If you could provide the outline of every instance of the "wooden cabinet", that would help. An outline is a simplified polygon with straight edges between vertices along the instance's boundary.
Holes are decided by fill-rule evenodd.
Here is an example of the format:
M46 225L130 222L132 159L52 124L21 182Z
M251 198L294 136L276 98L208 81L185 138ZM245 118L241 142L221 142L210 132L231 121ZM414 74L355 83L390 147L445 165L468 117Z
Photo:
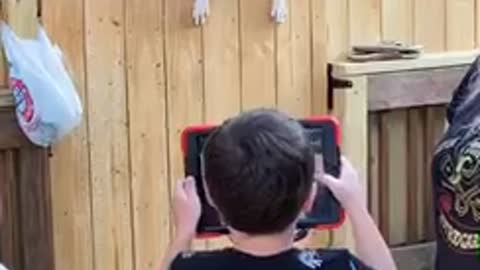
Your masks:
M48 151L30 144L18 127L13 110L0 94L0 191L2 206L2 225L0 229L0 261L10 269L21 270L50 270L54 269L51 202L49 178Z

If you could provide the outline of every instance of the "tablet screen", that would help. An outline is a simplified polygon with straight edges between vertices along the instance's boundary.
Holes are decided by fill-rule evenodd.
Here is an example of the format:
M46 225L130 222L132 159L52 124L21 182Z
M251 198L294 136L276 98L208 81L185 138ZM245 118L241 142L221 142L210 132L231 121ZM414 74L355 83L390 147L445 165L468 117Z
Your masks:
M222 226L216 211L207 201L202 180L202 165L201 158L203 146L207 139L212 129L202 131L189 134L187 145L188 153L186 157L186 174L195 176L197 187L202 204L202 214L198 228L198 233L227 233L226 228ZM314 123L306 121L302 123L309 138L314 151L322 155L325 172L334 176L338 176L340 164L339 159L339 151L336 140L335 127L328 122L324 123ZM333 224L341 222L341 216L342 210L339 204L328 189L319 184L316 200L312 211L298 223L298 228L311 228L324 225Z

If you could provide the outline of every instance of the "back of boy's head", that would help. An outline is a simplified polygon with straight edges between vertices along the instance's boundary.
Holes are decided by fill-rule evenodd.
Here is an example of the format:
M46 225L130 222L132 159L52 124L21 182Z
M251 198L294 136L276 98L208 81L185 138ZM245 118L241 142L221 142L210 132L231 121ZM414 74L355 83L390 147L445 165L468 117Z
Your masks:
M252 235L273 234L285 231L298 217L312 189L314 169L314 154L304 131L299 122L285 114L274 110L258 109L240 115L227 121L214 132L206 146L204 154L205 162L205 175L206 183L210 196L225 222L234 229Z

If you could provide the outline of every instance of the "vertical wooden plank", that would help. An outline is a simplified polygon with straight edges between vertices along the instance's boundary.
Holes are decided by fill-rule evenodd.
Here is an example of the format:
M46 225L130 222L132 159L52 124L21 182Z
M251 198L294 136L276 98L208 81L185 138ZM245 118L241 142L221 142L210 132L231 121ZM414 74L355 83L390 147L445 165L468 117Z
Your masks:
M407 239L407 163L407 113L403 110L386 113L385 123L387 127L389 135L388 155L389 171L389 215L390 237L390 245L396 245L405 243Z
M445 114L445 108L433 107L429 107L426 109L425 142L425 163L427 167L425 180L426 178L427 180L424 187L424 200L425 210L423 218L424 219L425 233L426 240L434 240L434 233L433 201L433 181L430 167L432 160L434 150L437 143L443 133Z
M407 152L408 156L407 161L407 231L407 239L409 243L414 243L422 239L423 225L422 219L423 209L422 193L423 191L425 166L424 161L424 141L424 124L422 115L423 109L412 109L408 111L408 127Z
M380 40L381 32L381 0L349 0L349 25L350 45L354 45L370 43L375 43Z
M15 173L15 158L13 150L6 150L1 152L0 153L0 190L1 194L0 217L2 224L2 229L0 232L0 247L2 264L3 263L10 269L18 269L21 267L18 228L19 221L18 217L19 213L17 202L17 181Z
M437 52L444 51L446 48L446 8L446 1L430 0L415 0L414 7L414 42L417 44L422 44L425 48L425 52Z
M446 32L447 46L447 50L452 51L473 49L475 46L475 4L474 0L447 0L446 13L446 23L447 27Z
M328 109L327 76L327 65L328 61L327 57L328 39L327 17L326 10L327 0L311 0L311 6L310 10L311 12L312 58L312 74L311 72L312 80L312 113L315 115L319 115L327 113Z
M203 58L201 42L202 40L201 29L192 26L191 15L191 2L187 1L169 0L165 0L165 51L167 82L167 112L170 177L170 181L172 182L184 177L183 157L180 144L180 134L186 126L193 124L198 124L204 122L204 87Z
M400 1L396 0L382 0L382 38L385 40L393 40L403 42L408 44L413 42L413 0L404 0Z
M170 237L170 220L168 215L170 211L168 171L167 123L166 86L164 52L164 22L162 17L164 13L162 1L152 0L134 0L126 2L126 40L128 95L130 152L132 181L131 186L132 197L135 269L153 270L157 264L158 257L167 247Z
M275 59L274 24L267 15L271 7L271 0L257 0L255 1L240 1L240 18L241 28L240 32L241 48L241 64L242 68L241 73L242 109L247 110L259 107L274 107L276 104Z
M241 104L240 78L240 67L239 12L239 1L232 1L215 0L211 1L211 13L216 15L210 18L208 24L203 30L203 42L205 70L204 81L205 79L205 114L206 122L218 124L227 118L231 117L239 113ZM231 245L230 241L224 237L207 242L210 249L221 248Z
M335 60L343 58L345 53L348 49L349 43L349 23L348 0L337 0L333 1L329 0L326 0L325 8L326 12L327 23L328 43L328 60Z
M475 0L475 16L474 14L475 22L475 48L476 48L480 47L480 0Z
M347 78L352 81L354 88L346 90L344 89L335 89L334 94L334 109L333 113L339 120L341 124L343 134L355 134L354 138L346 136L343 139L343 152L349 159L358 172L363 190L363 199L367 204L367 184L366 180L368 164L368 135L367 131L368 125L368 116L367 93L368 82L365 76ZM343 228L335 232L333 246L338 246L350 248L354 251L355 247L351 227L351 223L347 221Z
M312 97L312 74L311 76L312 51L310 39L310 1L295 1L295 4L290 0L290 17L285 25L279 25L276 30L276 63L277 104L278 108L291 114L296 117L305 117L311 113Z
M372 113L369 117L369 171L367 179L368 179L368 195L369 209L375 221L379 226L380 222L380 206L381 204L379 196L380 196L380 181L384 180L379 176L380 172L380 139L381 141L380 132L380 118L378 113Z
M389 128L388 123L389 121L388 116L385 112L381 112L379 116L380 120L379 139L380 156L379 175L380 179L379 184L379 198L380 204L379 208L380 216L379 227L388 245L390 242L390 231L391 231L389 218L390 208L390 169L389 155L390 135L391 131Z
M85 0L86 47L87 55L86 62L87 72L89 133L90 153L90 170L92 185L92 203L94 234L94 259L95 269L104 269L127 270L134 269L133 263L134 259L132 238L129 153L128 138L127 103L125 64L125 46L124 41L125 27L124 14L125 2L121 0L108 0L104 1L90 0Z
M52 196L56 266L59 269L85 270L93 269L93 239L90 189L89 158L89 149L87 128L88 124L88 115L84 114L84 118L80 127L76 129L74 133L64 139L61 144L54 147L50 164L51 174ZM84 9L84 1L52 0L42 0L43 15L42 20L50 36L62 49L72 69L72 73L76 82L78 93L86 109L85 68Z
M424 187L424 200L425 210L423 218L424 224L426 228L426 232L425 236L428 241L434 238L434 232L430 230L434 224L434 221L432 217L434 211L433 206L433 183L432 174L430 169L428 169L425 174L426 175L425 179L427 180ZM425 114L425 150L424 148L425 156L425 164L430 168L432 160L434 148L433 143L435 135L434 132L434 128L432 125L434 122L434 112L431 108L427 108Z
M7 0L2 0L2 6L5 10L5 14L4 18L8 23L15 30L17 35L24 38L31 38L35 37L37 28L37 18L38 4L37 0L19 0L15 1Z
M216 15L210 18L208 24L203 30L203 40L205 71L205 116L207 122L219 123L226 118L237 114L240 110L241 95L240 84L240 65L239 14L239 0L229 1L211 0L211 12Z
M19 223L22 267L26 269L48 270L55 269L54 262L53 230L51 206L51 197L48 162L48 154L46 150L31 146L19 149L19 162L17 183L18 187L17 199L20 207L20 225Z

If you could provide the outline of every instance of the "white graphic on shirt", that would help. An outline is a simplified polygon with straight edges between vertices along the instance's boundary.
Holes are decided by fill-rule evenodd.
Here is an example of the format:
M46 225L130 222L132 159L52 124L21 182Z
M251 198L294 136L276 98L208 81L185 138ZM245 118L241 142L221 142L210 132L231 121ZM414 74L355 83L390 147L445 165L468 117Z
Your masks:
M311 251L302 251L298 256L299 261L306 266L312 269L319 269L322 265L323 261L320 257L317 252Z

